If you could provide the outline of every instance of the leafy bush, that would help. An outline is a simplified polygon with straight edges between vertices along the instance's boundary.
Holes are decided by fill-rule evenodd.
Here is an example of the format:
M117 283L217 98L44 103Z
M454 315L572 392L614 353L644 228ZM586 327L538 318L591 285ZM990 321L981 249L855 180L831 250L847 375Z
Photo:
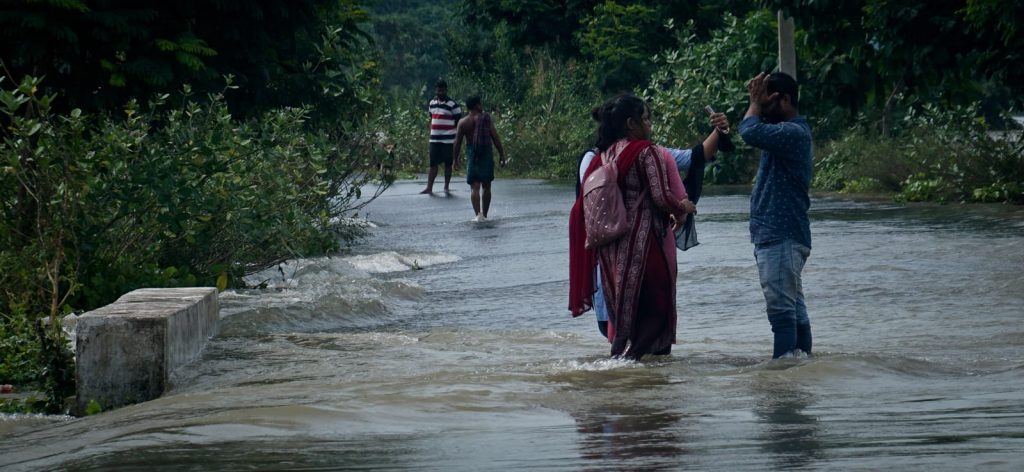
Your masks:
M34 396L24 399L0 402L0 412L41 411L52 413L63 413L65 409L65 398L73 394L75 381L73 356L58 324L40 323L26 312L24 306L12 305L0 310L0 383L22 386L37 384L44 394L42 398Z
M356 0L219 0L215 2L174 2L143 0L127 3L102 1L60 0L56 1L6 2L0 15L0 61L14 78L27 74L47 76L46 88L61 94L60 109L65 112L75 106L87 111L116 109L129 100L175 90L187 82L204 93L221 89L221 75L233 74L245 87L228 96L233 113L253 117L277 107L316 104L313 116L331 121L345 118L358 103L353 94L365 81L367 42L362 28L369 15Z
M20 306L10 306L4 308L0 322L0 384L24 384L35 381L38 370L35 363L39 356L40 346L31 323L26 315L24 308Z
M1019 132L997 137L991 133L985 120L980 116L979 105L945 108L925 104L918 109L911 107L891 138L879 137L863 126L853 129L840 139L830 144L815 165L814 187L842 191L863 191L867 182L875 183L882 189L897 193L897 199L908 201L1024 201L1024 139Z
M561 61L541 52L530 56L531 60L525 71L526 82L522 101L514 101L512 97L494 97L494 120L509 156L513 159L508 168L512 172L549 178L572 179L577 173L577 156L593 144L593 135L596 126L591 117L591 110L601 102L597 89L587 82L587 65L569 61Z
M833 191L857 192L876 190L891 192L898 192L903 184L903 180L916 169L912 155L897 150L898 140L890 138L886 139L858 128L850 131L837 140L826 144L816 154L813 187Z
M5 345L0 369L13 383L28 380L25 362L32 358L53 404L67 370L61 355L57 315L101 306L136 288L201 285L225 286L240 283L241 277L289 258L333 252L359 235L359 228L344 224L345 218L369 200L361 194L366 185L376 181L379 192L391 181L379 174L384 155L372 133L357 130L338 132L306 129L309 108L274 108L255 120L233 120L221 93L198 99L185 86L179 109L165 106L166 94L143 106L130 101L119 116L89 116L76 109L64 115L50 111L55 96L38 96L40 79L28 78L10 89L0 89L0 110L6 123L0 144L0 307ZM52 333L35 337L32 328L40 318L48 318Z
M592 14L582 17L582 26L575 34L576 43L579 44L580 53L595 63L595 77L602 90L609 91L630 90L634 84L641 84L650 74L654 66L648 58L657 53L660 45L657 41L660 32L657 27L660 22L658 11L654 8L640 4L621 5L613 1L606 0L594 6Z
M709 41L699 42L694 32L693 21L678 29L678 47L657 56L658 69L645 93L653 110L654 131L657 141L684 148L701 141L711 129L702 107L709 105L738 121L747 107L746 82L758 73L773 70L775 57L775 29L772 15L762 10L752 12L742 19L726 14L723 27L713 32ZM737 138L733 140L737 146L737 152L720 156L715 166L708 166L705 178L712 183L747 183L753 178L756 161L752 156L754 151Z

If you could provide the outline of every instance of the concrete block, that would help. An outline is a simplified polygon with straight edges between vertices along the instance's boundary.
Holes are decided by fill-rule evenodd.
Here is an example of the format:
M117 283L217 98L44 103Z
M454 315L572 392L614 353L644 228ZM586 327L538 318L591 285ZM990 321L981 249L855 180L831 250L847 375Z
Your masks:
M91 400L95 400L105 409L149 400L159 397L169 388L169 380L173 370L196 359L200 354L208 339L216 335L219 328L219 310L216 288L195 288L139 289L126 294L113 303L82 315L78 317L76 333L77 407L82 412Z

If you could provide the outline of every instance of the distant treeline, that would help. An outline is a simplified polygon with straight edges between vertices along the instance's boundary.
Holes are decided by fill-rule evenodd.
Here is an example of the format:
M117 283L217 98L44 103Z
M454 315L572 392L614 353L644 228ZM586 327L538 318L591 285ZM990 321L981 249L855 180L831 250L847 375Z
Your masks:
M614 93L628 91L645 96L654 107L656 140L688 146L708 130L701 108L708 103L738 121L746 104L745 82L758 72L776 69L778 10L795 19L801 111L811 119L818 142L816 187L831 190L891 192L909 200L1024 201L1024 170L1019 133L1008 133L1009 139L993 139L988 131L1015 128L1007 116L1019 112L1024 99L1024 3L1011 0L923 1L890 2L874 0L827 1L813 0L612 1L584 0L501 2L465 0L444 2L420 1L376 2L373 24L402 34L375 34L376 43L385 51L415 51L394 62L384 62L383 85L394 93L389 110L398 124L407 122L400 117L414 115L431 93L433 76L447 75L456 99L480 92L497 116L498 128L515 139L508 139L515 172L565 178L572 176L573 158L592 141L588 109ZM711 182L748 183L753 176L752 150L741 145L740 152L724 158L708 169ZM400 153L415 169L424 149L401 124L391 127Z

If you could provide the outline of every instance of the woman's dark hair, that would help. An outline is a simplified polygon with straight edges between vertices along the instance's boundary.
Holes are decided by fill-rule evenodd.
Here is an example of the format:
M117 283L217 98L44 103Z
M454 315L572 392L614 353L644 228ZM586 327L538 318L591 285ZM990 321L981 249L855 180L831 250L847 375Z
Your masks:
M641 99L630 94L621 94L609 100L599 107L594 109L592 113L593 118L599 122L596 146L602 152L606 150L614 143L627 135L626 123L629 118L633 118L638 123L642 120L642 116L648 105Z

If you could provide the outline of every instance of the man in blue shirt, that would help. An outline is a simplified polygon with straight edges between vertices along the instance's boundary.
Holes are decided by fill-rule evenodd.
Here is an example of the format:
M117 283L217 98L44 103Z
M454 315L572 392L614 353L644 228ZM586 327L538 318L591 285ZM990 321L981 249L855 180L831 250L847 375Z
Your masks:
M812 170L812 136L810 126L798 110L798 87L795 79L784 73L776 72L769 75L760 74L748 83L750 105L743 120L739 125L739 131L745 142L762 150L758 172L751 198L750 232L768 316L774 335L773 358L810 355L812 346L811 329L802 289L801 272L812 248L808 216L810 183Z

